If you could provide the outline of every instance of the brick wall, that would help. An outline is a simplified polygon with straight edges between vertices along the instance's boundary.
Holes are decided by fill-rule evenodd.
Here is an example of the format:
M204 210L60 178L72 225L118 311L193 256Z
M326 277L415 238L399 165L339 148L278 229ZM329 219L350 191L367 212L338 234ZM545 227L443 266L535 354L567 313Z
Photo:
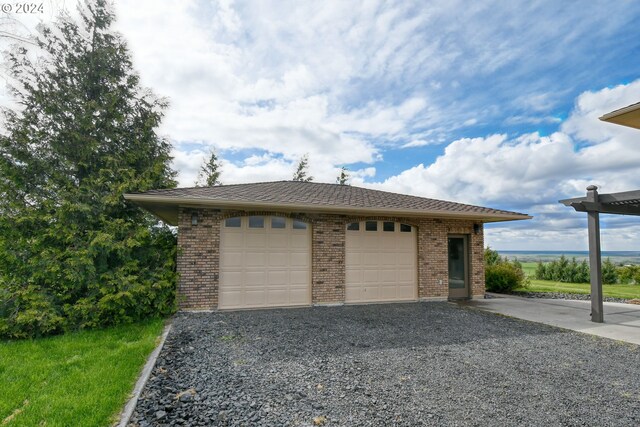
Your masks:
M483 258L484 244L482 223L477 234L474 233L474 222L461 220L423 219L418 223L418 273L419 299L446 299L448 295L448 236L452 234L469 235L470 269L470 279L471 293L475 298L484 295L484 262Z
M418 294L420 299L446 299L448 295L448 265L447 258L448 244L447 239L449 234L465 234L469 236L471 281L471 293L475 298L484 295L484 268L483 257L484 245L482 224L478 233L474 233L473 221L430 219L414 219L395 217L349 217L337 215L298 215L294 217L310 222L312 230L312 304L343 303L345 296L345 227L348 222L367 220L395 221L417 226L418 252ZM179 249L177 269L181 276L178 289L179 307L187 309L216 309L218 303L220 224L224 218L242 215L283 215L265 211L239 212L221 212L204 209L180 208L178 242ZM198 225L191 226L191 217L194 212L198 214Z
M323 215L312 218L312 304L319 304L342 303L345 298L345 237L346 233L344 217L332 215Z
M180 308L199 309L216 309L218 304L219 254L220 232L220 214L211 210L205 209L179 208L178 249L177 269L180 276L178 288L178 303ZM192 214L198 214L198 224L192 227Z

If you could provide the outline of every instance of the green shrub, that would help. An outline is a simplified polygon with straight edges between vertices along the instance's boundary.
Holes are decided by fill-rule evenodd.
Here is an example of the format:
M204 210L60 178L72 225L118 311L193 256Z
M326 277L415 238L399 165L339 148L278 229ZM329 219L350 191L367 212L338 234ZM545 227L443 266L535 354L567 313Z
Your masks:
M622 266L617 268L619 282L625 284L640 284L640 265L628 265L626 266Z
M499 256L498 252L488 247L484 250L485 272L485 283L487 291L496 292L507 292L519 287L526 287L527 281L520 262L516 259L512 261Z
M507 261L497 264L486 266L485 275L486 290L493 292L507 292L519 287L523 287L525 284L525 276L523 270L514 263Z
M494 265L498 264L504 260L502 259L497 251L493 250L489 247L487 247L484 251L484 259L485 265L489 266L490 265Z
M548 280L567 283L590 283L590 270L589 265L586 260L578 263L574 257L570 262L563 254L560 258L549 263L545 263L539 262L536 271L535 278L541 280ZM608 257L602 264L602 279L604 284L629 283L640 283L640 266L616 267L612 261Z
M611 262L609 258L607 258L602 265L602 282L606 284L616 284L618 281L618 275L616 266Z
M539 280L545 280L548 276L547 268L547 264L546 264L541 261L539 261L535 272L535 278Z

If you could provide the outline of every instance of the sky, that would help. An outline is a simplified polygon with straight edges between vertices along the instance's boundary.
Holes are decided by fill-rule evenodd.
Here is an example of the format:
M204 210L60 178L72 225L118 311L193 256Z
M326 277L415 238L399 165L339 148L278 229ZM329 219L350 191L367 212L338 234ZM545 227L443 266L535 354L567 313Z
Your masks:
M532 220L486 225L485 240L491 247L502 250L587 250L586 216L558 203L560 199L583 196L588 185L596 184L603 193L640 189L640 131L598 121L600 115L640 101L640 2L634 1L406 1L287 1L115 0L116 29L125 38L142 84L170 102L160 132L170 140L180 186L192 186L204 159L213 149L221 160L223 184L291 179L300 157L308 154L311 174L316 182L335 182L342 166L348 168L352 185L522 212L534 216ZM603 250L640 250L640 217L602 216ZM59 8L74 9L76 2L44 0L44 13L3 15L13 18L12 30L21 31L54 19ZM6 88L0 86L0 105L11 104ZM0 37L0 46L6 50L9 41Z

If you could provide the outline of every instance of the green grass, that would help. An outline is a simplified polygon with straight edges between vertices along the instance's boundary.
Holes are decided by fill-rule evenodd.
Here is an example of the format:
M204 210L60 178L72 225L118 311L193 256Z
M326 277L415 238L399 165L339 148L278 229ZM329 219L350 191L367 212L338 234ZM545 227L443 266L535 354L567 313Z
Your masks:
M590 294L590 284L576 283L567 283L552 281L534 279L537 263L522 263L523 272L530 278L530 285L526 289L520 288L514 290L518 291L541 292L573 293L576 294ZM603 296L615 298L634 299L640 299L640 285L630 284L617 284L613 285L603 285Z
M163 321L158 319L136 324L95 331L85 331L47 338L24 341L0 341L0 426L109 426L114 422L132 390L138 375L146 359L155 346L163 327Z
M529 277L533 278L535 276L535 272L537 268L537 263L533 262L528 262L524 263L521 263L522 267L523 270L526 276Z

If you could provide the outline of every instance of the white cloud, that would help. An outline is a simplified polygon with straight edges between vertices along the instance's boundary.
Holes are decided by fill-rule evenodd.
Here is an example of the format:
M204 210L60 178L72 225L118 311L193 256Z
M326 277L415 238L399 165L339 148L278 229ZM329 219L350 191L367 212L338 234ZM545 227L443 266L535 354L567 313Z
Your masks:
M638 101L640 80L630 84L583 94L578 97L575 109L563 124L560 131L544 138L535 133L509 138L505 135L491 135L487 137L459 139L448 145L443 155L430 165L419 164L372 186L405 193L485 205L495 205L525 211L536 216L533 221L515 226L496 225L488 228L489 242L494 246L503 249L534 246L549 249L585 248L584 215L557 203L558 199L582 196L588 184L597 184L602 192L615 192L640 188L640 149L637 131L599 121L598 117L607 112ZM605 221L603 229L612 228L604 236L610 249L627 249L637 244L626 236L640 234L640 222ZM625 226L625 233L612 231Z
M606 112L639 101L640 81L579 95L572 114L548 137L531 131L538 125L556 126L560 121L557 108L582 87L594 87L593 79L613 69L603 61L594 61L593 41L609 40L624 29L635 28L637 10L623 2L605 2L571 9L551 0L531 3L523 14L522 5L499 2L420 2L371 0L363 2L328 1L284 2L120 0L116 2L117 28L124 34L143 83L171 103L161 129L174 143L174 166L179 172L180 185L192 185L209 148L216 147L222 162L222 181L226 183L289 179L300 156L309 153L311 174L319 181L334 182L341 165L353 166L351 183L394 191L526 211L538 215L534 222L491 228L488 235L505 245L523 244L538 239L540 245L563 241L563 229L577 227L572 213L556 203L558 199L582 194L587 184L596 183L605 191L624 190L640 186L638 132L601 122L596 118ZM380 164L394 154L431 152L440 144L447 147L435 161L412 156L402 164ZM31 28L38 19L51 20L55 13L24 21ZM372 183L379 171L390 172L392 177ZM499 126L517 126L519 130L513 135ZM9 103L5 92L0 91L1 105ZM76 7L50 0L52 6ZM241 160L236 153L249 153Z

